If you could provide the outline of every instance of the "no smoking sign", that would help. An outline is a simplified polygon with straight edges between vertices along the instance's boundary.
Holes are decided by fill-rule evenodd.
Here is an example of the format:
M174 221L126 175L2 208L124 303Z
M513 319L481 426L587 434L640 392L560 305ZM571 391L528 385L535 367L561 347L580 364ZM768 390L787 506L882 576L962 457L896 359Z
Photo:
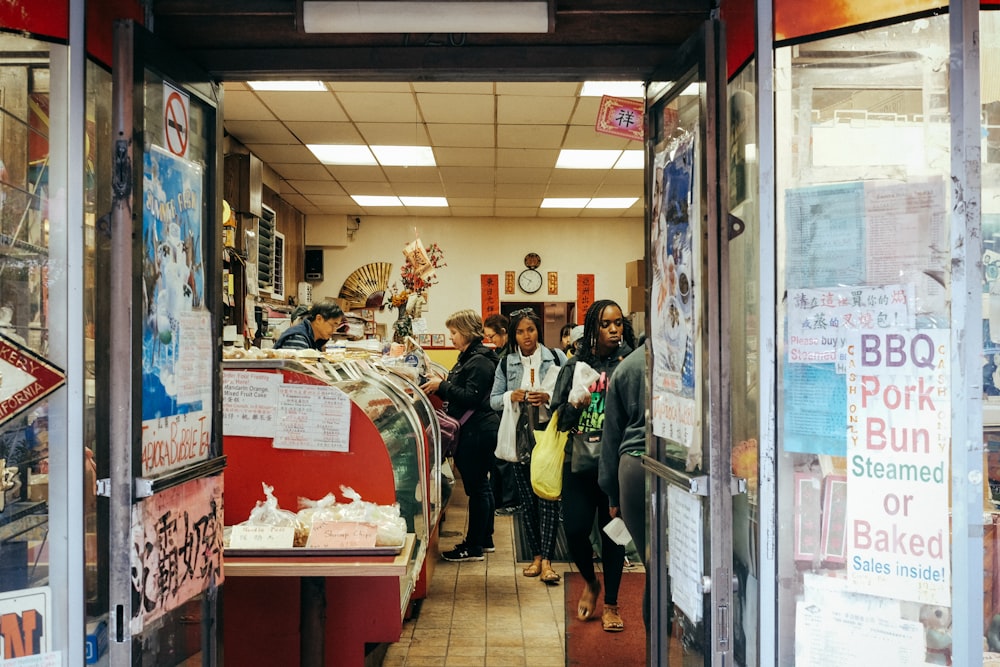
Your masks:
M189 141L190 128L189 123L190 99L186 93L165 83L163 94L163 144L170 153L182 158L186 157Z

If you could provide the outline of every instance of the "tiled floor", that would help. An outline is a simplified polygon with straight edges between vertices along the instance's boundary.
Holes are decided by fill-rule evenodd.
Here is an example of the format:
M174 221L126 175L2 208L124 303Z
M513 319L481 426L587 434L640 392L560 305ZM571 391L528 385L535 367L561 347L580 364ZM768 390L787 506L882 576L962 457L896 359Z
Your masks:
M382 667L490 667L562 667L565 663L565 628L562 584L546 585L537 578L526 578L520 573L526 563L515 563L513 519L509 516L497 516L494 537L496 553L486 554L486 561L465 563L437 562L427 596L421 603L418 614L405 622L400 641L389 646ZM448 506L440 543L441 550L447 550L464 536L466 519L466 499L458 483ZM569 563L558 563L555 569L559 571L576 569Z

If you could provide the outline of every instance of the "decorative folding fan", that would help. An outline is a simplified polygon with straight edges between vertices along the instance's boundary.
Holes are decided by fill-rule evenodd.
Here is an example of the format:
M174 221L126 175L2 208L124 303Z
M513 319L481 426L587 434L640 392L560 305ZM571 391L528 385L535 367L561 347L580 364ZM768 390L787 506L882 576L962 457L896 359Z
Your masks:
M352 303L364 303L366 308L380 308L383 303L385 292L388 288L393 264L386 262L376 262L361 266L346 278L338 296Z

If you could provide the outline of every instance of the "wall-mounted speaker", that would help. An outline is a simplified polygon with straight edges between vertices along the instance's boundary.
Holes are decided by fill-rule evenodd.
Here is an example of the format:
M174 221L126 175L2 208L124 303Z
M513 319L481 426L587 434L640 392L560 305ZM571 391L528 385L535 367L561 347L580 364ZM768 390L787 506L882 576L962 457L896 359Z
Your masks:
M305 254L305 280L310 281L319 281L323 280L323 249L306 249Z

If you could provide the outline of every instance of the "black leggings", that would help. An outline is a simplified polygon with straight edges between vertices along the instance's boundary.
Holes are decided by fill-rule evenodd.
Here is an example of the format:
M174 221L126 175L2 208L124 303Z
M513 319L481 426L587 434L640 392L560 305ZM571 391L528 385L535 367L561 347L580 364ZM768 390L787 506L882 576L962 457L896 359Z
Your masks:
M571 464L567 461L563 470L562 504L564 525L569 550L575 564L583 578L589 583L596 579L593 560L593 551L590 538L596 513L599 528L603 528L610 520L608 496L599 488L597 471L578 473L571 472ZM616 605L625 560L625 548L613 541L600 529L602 544L602 561L604 577L604 605Z

